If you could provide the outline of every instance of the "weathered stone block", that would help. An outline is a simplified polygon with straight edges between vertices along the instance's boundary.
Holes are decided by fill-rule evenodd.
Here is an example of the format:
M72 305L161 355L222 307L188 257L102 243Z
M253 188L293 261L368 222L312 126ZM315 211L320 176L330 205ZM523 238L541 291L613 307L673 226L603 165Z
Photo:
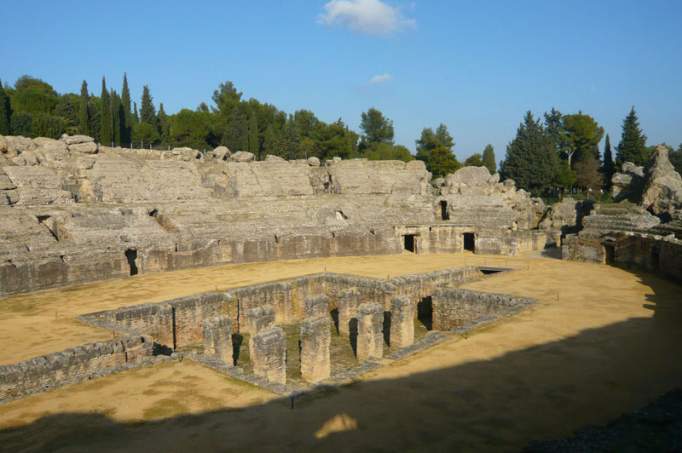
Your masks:
M393 298L391 305L390 343L392 347L403 348L414 344L414 328L415 306L410 300L404 297Z
M267 305L250 309L245 312L244 326L246 327L246 331L252 335L256 334L263 330L267 329L275 325L275 312L272 306Z
M286 384L286 337L284 331L278 327L272 327L263 330L251 337L250 342L251 358L253 365L254 375L265 378L268 382L282 385Z
M329 298L324 295L317 295L319 296L309 297L304 300L304 317L309 318L323 316L327 316L329 311Z
M383 307L375 303L366 303L359 306L357 315L358 319L357 349L356 354L359 361L364 361L370 359L378 359L383 357Z
M230 319L227 316L205 320L203 324L203 332L204 354L215 356L224 362L229 365L233 364L232 326Z
M328 378L331 373L330 350L331 341L330 322L329 318L325 315L307 319L302 322L300 329L301 353L301 372L303 379L309 382L318 382Z
M350 331L350 321L357 316L357 310L360 304L360 291L356 288L351 288L341 292L337 301L338 319L338 330L341 335L349 335Z

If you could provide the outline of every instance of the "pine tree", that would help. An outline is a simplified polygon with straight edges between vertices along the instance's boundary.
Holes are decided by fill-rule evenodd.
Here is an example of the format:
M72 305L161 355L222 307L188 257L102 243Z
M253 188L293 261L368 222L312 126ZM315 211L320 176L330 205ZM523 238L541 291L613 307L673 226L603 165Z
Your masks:
M644 165L647 160L646 141L647 137L645 136L640 128L638 118L633 106L623 123L621 140L617 148L617 153L616 164L621 165L625 162L631 162L637 165Z
M259 160L263 159L260 155L260 149L259 134L257 117L255 112L251 109L249 113L248 134L248 151L252 153Z
M102 83L101 101L100 110L100 143L106 146L111 146L113 139L113 125L111 105L110 97L106 87L106 82L103 76Z
M11 132L11 119L12 113L10 101L9 97L5 91L0 80L0 135L9 135Z
M506 158L502 165L502 173L505 178L511 178L516 182L517 186L537 195L545 193L552 188L558 173L558 158L553 143L546 133L539 120L535 119L529 110L517 131L517 134L513 141L508 145Z
M603 158L602 171L604 183L604 189L607 193L611 188L611 181L612 177L615 172L615 165L613 159L612 152L609 135L607 133L605 140Z
M131 98L126 73L124 73L123 83L121 97L121 108L123 113L122 117L121 132L121 138L122 142L125 146L129 146L132 140L132 128L133 122L131 108Z
M375 108L370 108L367 112L363 112L361 116L361 128L364 133L361 140L361 147L365 149L369 148L373 145L384 143L393 144L394 132L393 122L384 116L382 112Z
M491 174L496 173L497 169L496 157L495 156L493 145L487 144L482 154L483 165L489 170Z
M89 96L87 82L83 80L81 88L79 106L79 129L80 133L86 135L90 136L90 115Z
M153 99L150 93L149 87L146 85L143 86L143 92L141 100L140 117L140 122L148 124L157 127L157 118L155 108L153 104Z
M424 161L428 171L432 173L434 177L440 176L444 176L458 169L461 165L457 160L453 150L455 143L445 124L440 124L437 128L435 132L430 128L423 128L420 139L416 141L417 148L416 159ZM437 150L437 153L433 153Z
M231 151L245 151L248 147L248 125L249 121L248 114L248 108L246 104L242 103L233 108L230 112L226 128L223 134L222 140L222 144L226 145Z

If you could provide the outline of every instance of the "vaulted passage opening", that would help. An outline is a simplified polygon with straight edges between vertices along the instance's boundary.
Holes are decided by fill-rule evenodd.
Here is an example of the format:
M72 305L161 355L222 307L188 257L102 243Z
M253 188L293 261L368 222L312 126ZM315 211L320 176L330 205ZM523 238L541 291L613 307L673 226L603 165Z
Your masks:
M415 253L417 252L416 245L416 235L410 234L403 236L404 248L404 250L411 251L409 252Z
M464 250L475 252L475 234L473 233L463 233Z
M417 317L419 322L428 330L432 330L433 317L432 298L431 296L428 296L421 299L421 300L417 305Z
M611 264L615 264L615 247L612 245L608 244L604 246L605 252L605 263L611 265Z
M124 252L127 259L129 267L129 275L132 276L137 275L139 272L136 261L137 259L137 250L133 249L128 249Z
M450 220L450 218L448 208L448 204L446 200L441 200L440 203L441 215L441 219L444 220Z

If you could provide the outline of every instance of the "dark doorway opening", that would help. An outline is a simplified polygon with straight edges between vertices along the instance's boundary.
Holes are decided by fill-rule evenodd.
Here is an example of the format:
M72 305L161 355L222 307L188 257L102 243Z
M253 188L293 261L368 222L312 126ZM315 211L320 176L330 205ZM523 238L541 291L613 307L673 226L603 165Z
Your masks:
M125 255L127 259L130 271L130 276L133 276L138 274L138 269L136 261L137 257L137 250L133 249L128 249L125 251Z
M464 233L463 236L464 246L464 250L475 252L475 234L473 233Z
M351 318L349 321L349 338L352 350L354 355L357 356L357 344L358 330L359 326L358 325L358 318Z
M657 247L653 247L651 253L651 270L655 272L659 270L660 252L659 248Z
M448 204L446 200L442 200L440 201L441 215L441 219L444 220L450 220L450 218L448 208Z
M389 311L384 311L383 324L383 335L386 346L390 347L390 341L391 319L391 312Z
M421 300L417 305L417 316L418 320L422 323L427 330L432 330L433 311L432 306L432 296L428 296L421 299Z
M604 245L605 255L605 263L610 265L615 263L615 249L614 245L606 244L608 245Z
M404 250L411 251L409 252L415 253L417 252L416 245L416 240L415 235L411 234L408 234L403 236L404 240Z

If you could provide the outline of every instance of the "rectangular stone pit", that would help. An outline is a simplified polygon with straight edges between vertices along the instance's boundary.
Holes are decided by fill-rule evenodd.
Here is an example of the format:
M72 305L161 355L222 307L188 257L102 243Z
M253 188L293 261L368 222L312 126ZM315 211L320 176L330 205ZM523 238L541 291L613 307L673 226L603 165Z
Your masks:
M357 358L360 362L372 359L379 359L383 357L383 322L384 318L383 313L383 308L380 304L374 303L364 303L358 309L357 317L358 319L358 326L356 352Z
M265 379L270 383L286 385L286 337L284 331L279 327L273 327L263 330L251 337L251 358L253 366L253 371L255 375Z
M331 373L331 361L330 356L331 334L330 330L331 326L329 317L325 315L307 319L302 322L300 329L301 355L301 374L303 379L309 382L315 383L329 378Z

